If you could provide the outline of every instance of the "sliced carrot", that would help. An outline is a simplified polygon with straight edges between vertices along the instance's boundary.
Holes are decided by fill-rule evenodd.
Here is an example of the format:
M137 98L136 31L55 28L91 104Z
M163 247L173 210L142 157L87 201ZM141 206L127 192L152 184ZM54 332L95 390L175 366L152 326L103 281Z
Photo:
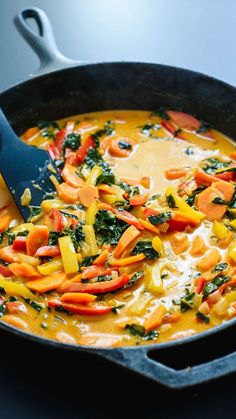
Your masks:
M173 250L176 255L183 253L187 249L189 245L187 235L181 231L170 236L170 243Z
M165 176L168 180L172 180L179 179L185 176L186 176L187 172L186 170L182 169L169 169L165 171Z
M141 234L139 230L135 227L132 225L125 230L125 231L120 238L116 248L114 252L114 257L117 258L118 258L131 242L132 242Z
M220 262L221 258L222 258L221 255L217 249L213 248L201 259L197 262L197 266L201 271L205 271L209 270L219 262Z
M62 177L65 182L70 186L74 188L78 188L83 187L85 183L82 178L78 177L76 173L77 168L67 163L66 163L63 169L62 173Z
M210 175L206 173L201 170L197 170L194 176L195 180L198 185L202 185L209 186L214 182L218 181L218 178L216 176Z
M11 263L9 266L10 271L16 276L25 277L39 277L41 276L37 269L28 263L22 262L24 263Z
M98 191L97 187L90 185L88 185L81 188L78 193L78 197L82 205L83 205L86 207L88 207L94 202L98 199Z
M196 278L195 281L194 286L195 284L197 294L200 294L202 292L205 285L207 281L201 276L200 276Z
M48 241L49 233L48 227L41 225L42 226L37 226L32 230L30 232L27 237L26 244L26 250L28 255L30 256L34 256L36 252L39 247L47 245Z
M109 195L115 195L116 193L111 186L110 186L106 184L99 184L97 188L98 188L98 191Z
M219 198L225 199L225 198L224 194L220 191L220 189L215 187L216 184L222 182L226 183L228 182L221 181L220 182L214 183L210 186L200 193L198 194L196 202L197 209L205 214L206 214L207 219L211 221L218 221L222 218L225 213L227 208L226 205L222 205L213 203L213 200L217 197L221 197ZM228 190L224 193L227 195L229 194ZM222 185L219 186L222 187Z
M120 177L120 180L124 182L128 185L131 186L135 186L139 184L140 184L140 178L132 178L124 177Z
M4 232L9 226L11 221L11 219L10 215L4 215L0 217L0 233Z
M234 186L230 183L226 181L222 180L218 181L213 184L214 188L215 188L221 192L223 196L225 201L229 201L231 200L234 193Z
M66 278L66 274L62 273L56 273L56 274L44 277L43 279L38 279L30 281L27 282L27 287L33 291L36 292L40 293L44 293L53 290L57 288L63 283Z
M108 249L104 249L100 254L101 255L97 256L93 262L94 265L104 265L108 258L109 254L109 253Z
M159 229L155 226L149 222L145 220L139 219L139 221L143 228L148 231L155 234L159 235L160 233Z
M121 339L120 336L114 335L116 334L94 333L87 333L89 334L84 334L80 337L79 342L81 345L85 345L93 347L108 348L117 346Z
M60 256L61 253L60 250L59 246L43 246L38 248L35 254L36 257L51 257Z
M128 157L133 150L133 146L135 143L136 142L132 139L128 137L119 137L117 138L112 140L109 146L108 150L111 155L118 157ZM123 148L121 145L122 143L126 143L128 148Z
M231 159L236 160L236 151L235 151L231 153L230 156Z
M109 264L112 266L116 266L116 267L129 265L140 261L144 259L145 259L145 254L141 253L133 256L130 256L126 258L115 260L110 261Z
M17 254L13 249L12 246L7 246L5 247L0 249L0 258L9 263L18 262L19 262L19 258Z
M96 295L94 295L87 293L81 293L77 292L79 293L66 293L61 296L60 300L61 302L78 303L86 304L92 302L97 298Z
M198 235L194 237L190 251L190 254L193 256L198 256L202 255L206 252L207 248L207 247L204 241L201 236Z
M199 120L192 116L186 113L182 112L174 111L171 110L166 112L169 117L174 123L178 125L178 127L192 131L194 131L198 130L201 124Z
M149 318L145 319L144 326L146 331L150 331L156 328L161 325L162 322L167 311L165 306L161 304L147 317Z
M113 138L111 136L108 136L103 138L100 140L99 152L100 151L103 155L105 151L108 147Z
M130 205L134 206L138 206L143 205L147 202L148 198L148 195L146 194L137 194L135 195L129 199Z
M60 198L67 203L73 203L77 201L78 199L78 193L79 189L76 189L68 185L68 184L64 182L60 184L59 184L57 188L57 191Z

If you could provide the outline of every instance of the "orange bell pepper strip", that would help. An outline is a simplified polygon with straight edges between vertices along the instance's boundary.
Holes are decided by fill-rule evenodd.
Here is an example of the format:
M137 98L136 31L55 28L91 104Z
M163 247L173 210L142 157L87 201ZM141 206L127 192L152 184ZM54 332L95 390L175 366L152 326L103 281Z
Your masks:
M111 274L112 270L111 268L107 268L107 269L101 266L97 265L92 265L88 267L82 267L81 269L83 272L81 278L84 279L90 279L94 278L98 276L102 276L109 275Z
M134 240L139 237L141 233L140 232L137 228L132 225L128 227L122 235L119 240L116 248L114 252L114 256L115 258L119 258L119 257L129 244Z
M108 249L104 249L99 256L96 257L93 262L94 265L104 265L108 258L109 254L109 253Z
M97 298L96 295L88 294L90 293L66 293L62 295L60 299L61 302L72 303L79 304L77 303L87 304L94 301Z
M48 227L42 225L40 226L35 226L35 228L29 232L29 233L26 240L26 250L28 255L30 256L34 256L38 248L42 246L47 245L48 241L49 233Z
M102 315L107 313L111 311L112 307L111 306L99 305L94 305L92 306L84 304L77 304L62 302L59 300L51 300L49 301L48 302L48 306L52 308L61 307L62 307L67 310L76 314L85 315Z
M130 256L125 258L114 260L109 262L110 266L120 267L121 266L126 266L135 263L139 262L145 259L145 254L143 253L138 254L133 256Z
M43 293L56 289L63 283L66 278L66 274L62 273L56 273L56 274L44 277L45 278L28 281L26 285L30 289L35 292L42 293Z
M165 306L161 304L149 315L149 317L145 320L144 325L146 331L150 331L156 328L161 325L162 322L167 311Z
M109 281L85 283L72 283L67 285L69 286L63 287L63 292L77 292L81 293L98 294L105 293L117 290L122 288L129 282L130 278L130 276L126 274L123 274L117 278Z
M5 276L3 277L8 277L12 276L12 272L6 267L4 265L0 264L0 275Z
M216 248L212 248L206 255L197 262L197 266L199 270L204 271L210 270L210 269L218 263L219 263L222 257L218 250Z

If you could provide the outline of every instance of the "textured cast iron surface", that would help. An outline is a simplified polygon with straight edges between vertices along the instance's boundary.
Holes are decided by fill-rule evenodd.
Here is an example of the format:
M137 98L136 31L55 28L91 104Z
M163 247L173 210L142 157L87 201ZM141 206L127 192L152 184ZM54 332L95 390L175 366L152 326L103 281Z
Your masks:
M231 137L236 137L236 89L224 83L203 75L189 71L160 65L139 63L104 63L80 66L55 72L28 81L18 85L0 94L0 104L9 119L18 135L39 120L52 120L80 113L116 109L134 109L153 110L160 107L183 110L205 120ZM184 340L146 347L110 349L94 349L77 346L72 349L102 356L119 364L127 367L172 388L180 388L206 381L229 373L236 370L236 351L228 355L222 354L214 360L187 368L176 369L165 365L158 361L158 353L171 347L176 348L198 342L205 347L211 348L211 338L219 334L218 347L224 341L220 336L221 332L234 326L235 322L231 321L211 330ZM54 347L68 348L68 346L58 342L51 341L16 330L1 322L0 327L16 335L20 335Z

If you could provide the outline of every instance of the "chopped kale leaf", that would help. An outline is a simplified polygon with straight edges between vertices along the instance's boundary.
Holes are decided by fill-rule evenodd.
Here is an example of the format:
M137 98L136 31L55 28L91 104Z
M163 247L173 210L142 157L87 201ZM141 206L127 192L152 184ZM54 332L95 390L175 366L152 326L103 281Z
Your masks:
M170 220L171 218L171 212L167 211L169 212L164 212L157 215L150 216L148 217L151 223L151 224L156 225L162 224Z
M212 203L219 205L226 205L227 203L225 200L220 197L215 197L212 201Z
M144 253L147 259L153 260L159 258L160 256L160 255L152 246L152 242L150 241L139 241L136 245L131 253L131 255L138 255L136 254Z
M212 271L213 272L220 272L226 269L227 269L228 265L228 263L218 263L214 268Z
M71 150L75 151L80 147L81 143L81 139L80 135L75 133L72 133L68 135L65 140L63 146L64 150L66 148L70 148Z
M172 208L177 208L175 200L172 194L166 196L166 200L168 204L169 207Z
M197 312L196 315L197 318L207 324L211 321L210 320L209 317L200 312Z
M118 220L116 217L106 210L99 210L96 216L94 227L97 237L100 243L108 243L114 246L117 244L121 236L128 226L128 224L121 220Z
M120 149L124 149L128 150L132 149L132 145L129 143L123 140L120 140L118 143Z

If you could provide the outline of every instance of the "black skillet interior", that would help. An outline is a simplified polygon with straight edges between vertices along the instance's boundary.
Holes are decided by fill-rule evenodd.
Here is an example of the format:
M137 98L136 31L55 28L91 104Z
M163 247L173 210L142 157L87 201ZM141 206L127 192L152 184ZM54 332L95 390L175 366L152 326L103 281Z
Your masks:
M81 113L115 109L125 109L154 110L160 107L182 110L208 122L232 138L236 137L236 88L210 77L190 71L156 64L127 62L113 63L84 64L72 62L61 55L56 46L49 20L41 9L33 8L22 11L16 19L17 27L39 56L41 62L40 75L7 90L0 95L0 105L12 124L18 135L39 120L52 120ZM82 348L78 346L72 349L99 355L142 374L169 387L180 388L203 382L236 371L236 358L235 345L231 338L232 329L235 322L231 322L194 337L183 340L160 345L133 348L101 349ZM33 18L38 25L39 34L34 33L27 24L27 18ZM13 331L9 325L1 324L5 331ZM45 344L50 343L38 337L32 339ZM53 347L65 347L67 346L53 341ZM206 354L206 346L213 356L209 358ZM15 330L15 334L27 335ZM68 67L60 71L60 67Z

